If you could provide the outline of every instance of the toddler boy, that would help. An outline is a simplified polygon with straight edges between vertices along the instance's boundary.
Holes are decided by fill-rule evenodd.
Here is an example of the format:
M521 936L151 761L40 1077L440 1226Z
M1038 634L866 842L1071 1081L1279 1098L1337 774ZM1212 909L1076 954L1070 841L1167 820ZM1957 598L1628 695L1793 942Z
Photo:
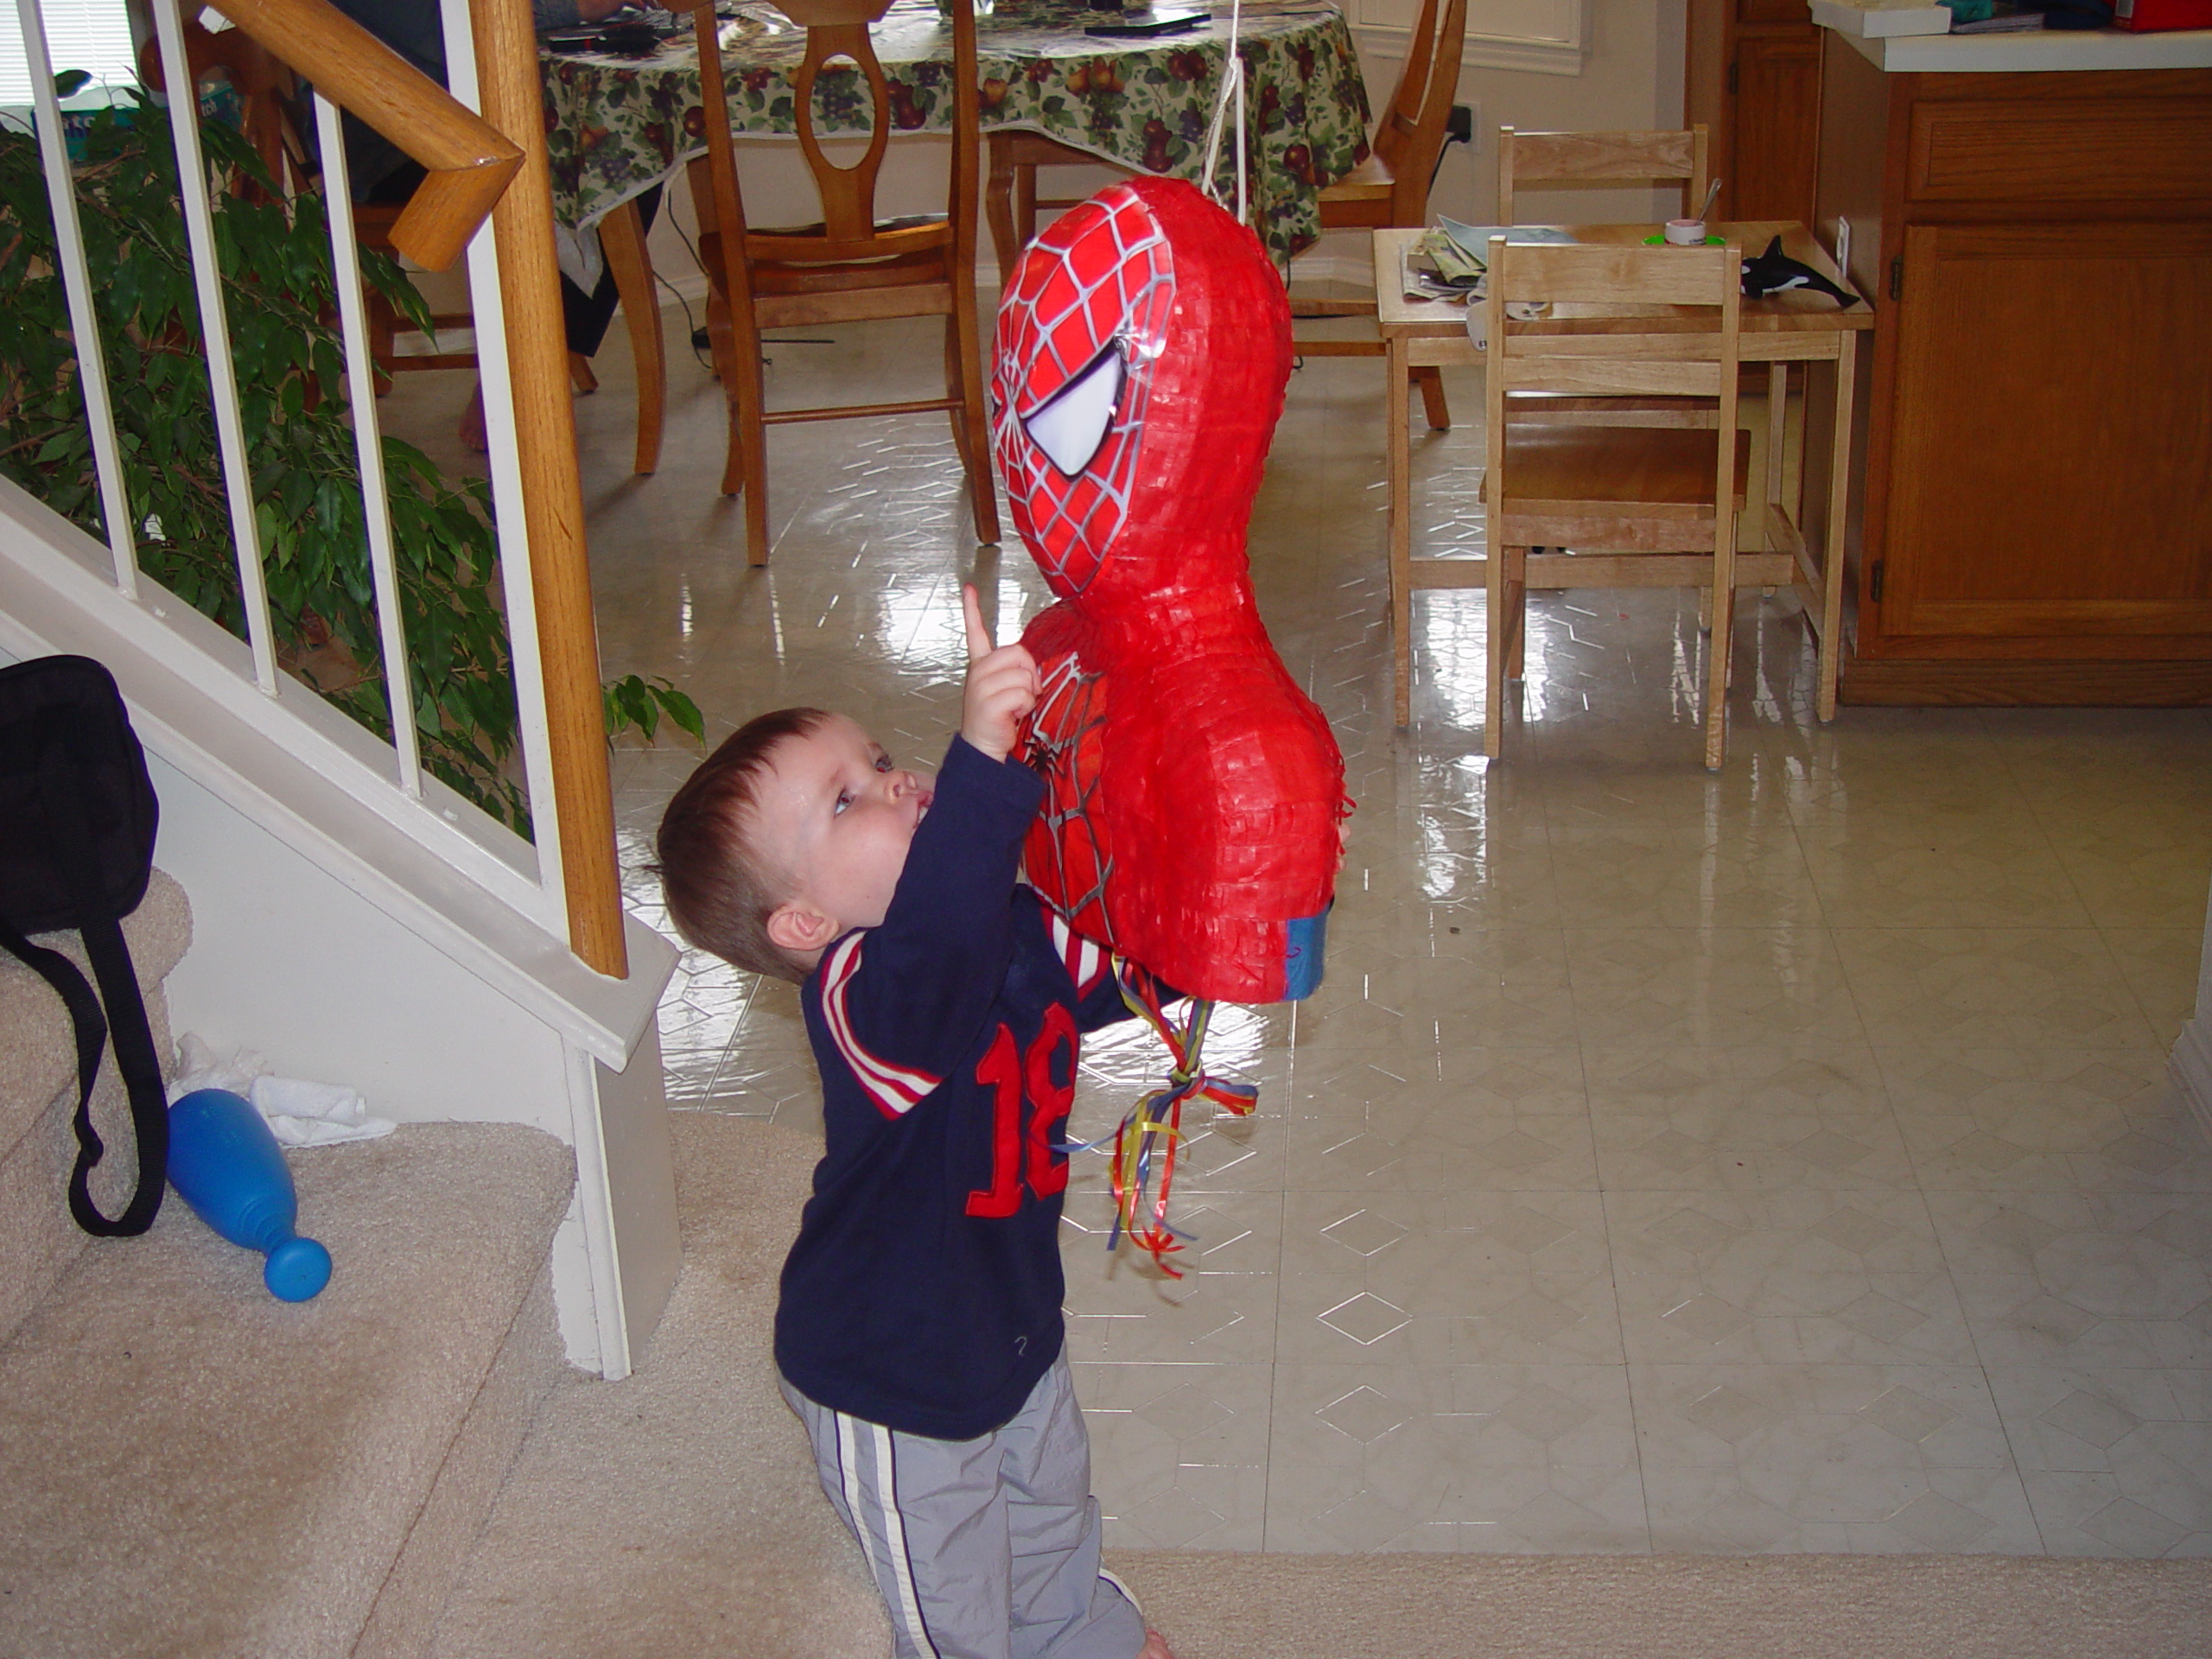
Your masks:
M1076 1073L1080 1034L1127 1014L1109 958L1071 932L1017 877L1021 844L1041 798L1041 779L1008 754L1039 691L1035 662L1020 644L994 648L971 588L963 593L969 654L960 728L934 785L902 767L849 718L806 709L760 715L725 742L675 795L658 831L658 858L671 913L688 938L741 966L797 981L823 1090L826 1150L782 1277L774 1348L786 1398L809 1428L824 1491L861 1545L890 1616L899 1659L1173 1659L1124 1588L1100 1566L1101 1522L1065 1350L1058 1224L1068 1171L1061 1141Z

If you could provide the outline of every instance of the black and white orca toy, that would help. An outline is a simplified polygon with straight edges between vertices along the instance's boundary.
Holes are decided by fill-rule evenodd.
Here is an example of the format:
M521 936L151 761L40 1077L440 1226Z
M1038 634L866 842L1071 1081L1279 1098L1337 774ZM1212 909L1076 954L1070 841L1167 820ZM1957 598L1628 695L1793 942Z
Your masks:
M1857 297L1837 286L1813 269L1783 255L1781 237L1776 236L1763 254L1742 261L1742 291L1745 297L1758 298L1795 288L1808 288L1834 297L1844 309L1859 302Z

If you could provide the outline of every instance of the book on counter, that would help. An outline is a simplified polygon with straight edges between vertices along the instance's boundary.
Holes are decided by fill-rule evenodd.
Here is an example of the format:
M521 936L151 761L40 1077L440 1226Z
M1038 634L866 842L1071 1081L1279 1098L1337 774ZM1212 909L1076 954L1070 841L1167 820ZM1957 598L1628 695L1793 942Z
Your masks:
M1967 35L2041 30L2044 26L2044 16L2039 8L2007 3L2007 0L1945 0L1953 19L1950 33Z
M1951 11L1942 4L1890 5L1866 3L1862 0L1811 0L1812 21L1831 29L1862 38L1876 39L1949 33L1953 22Z

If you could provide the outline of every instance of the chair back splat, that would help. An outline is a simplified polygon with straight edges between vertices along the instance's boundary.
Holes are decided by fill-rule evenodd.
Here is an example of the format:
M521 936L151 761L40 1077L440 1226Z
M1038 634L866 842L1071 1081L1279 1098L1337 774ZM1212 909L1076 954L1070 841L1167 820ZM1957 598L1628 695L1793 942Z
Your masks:
M1371 134L1370 156L1349 175L1324 188L1319 200L1324 232L1421 227L1427 222L1429 187L1441 153L1461 71L1468 0L1425 0L1411 35L1399 79ZM1319 337L1301 334L1294 341L1301 357L1382 357L1387 350L1378 335ZM1372 295L1355 299L1315 298L1293 290L1294 317L1374 316L1376 307ZM1451 418L1440 375L1434 367L1413 371L1431 429L1448 429Z
M1707 129L1702 124L1683 130L1521 132L1508 125L1497 130L1497 223L1517 224L1516 189L1521 186L1543 184L1618 185L1681 181L1683 216L1694 215L1702 206L1709 178Z
M1506 683L1519 677L1526 651L1526 595L1531 588L1690 586L1711 596L1705 702L1706 765L1717 769L1724 759L1737 526L1749 436L1737 427L1741 258L1738 249L1515 244L1502 237L1491 241L1487 299L1486 568L1488 650L1485 690L1485 753L1500 756ZM1695 399L1700 415L1624 410L1606 399Z
M796 135L822 207L818 222L790 228L754 228L746 216L726 94L718 26L711 3L678 4L692 15L706 116L708 156L691 162L692 192L700 213L700 252L709 278L709 331L730 411L730 445L722 493L743 495L749 562L766 564L769 543L766 501L767 424L941 410L950 415L979 541L995 542L999 528L986 431L975 281L980 122L974 0L951 0L954 44L953 118L945 210L941 214L887 219L877 217L876 187L895 123L889 85L868 33L889 0L780 0L779 9L806 29L805 52L792 84ZM768 411L761 369L761 330L927 315L946 319L944 396L897 402ZM868 88L870 136L859 160L848 168L833 161L817 122L815 90L825 74L857 74Z
M1455 99L1465 41L1466 0L1425 0L1409 40L1399 80L1370 139L1372 150L1387 169L1393 184L1391 225L1404 227L1424 223L1429 185L1443 146L1450 110Z

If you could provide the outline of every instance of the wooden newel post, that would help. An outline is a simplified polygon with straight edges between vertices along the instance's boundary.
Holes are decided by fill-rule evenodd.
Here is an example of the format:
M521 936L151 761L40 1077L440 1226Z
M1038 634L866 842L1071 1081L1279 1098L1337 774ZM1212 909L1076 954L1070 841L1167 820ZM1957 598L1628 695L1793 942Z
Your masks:
M522 169L493 210L493 221L499 265L536 614L546 697L558 843L572 951L594 970L619 979L627 973L595 629L550 207L550 176L536 37L529 0L473 0L482 114L524 150Z

